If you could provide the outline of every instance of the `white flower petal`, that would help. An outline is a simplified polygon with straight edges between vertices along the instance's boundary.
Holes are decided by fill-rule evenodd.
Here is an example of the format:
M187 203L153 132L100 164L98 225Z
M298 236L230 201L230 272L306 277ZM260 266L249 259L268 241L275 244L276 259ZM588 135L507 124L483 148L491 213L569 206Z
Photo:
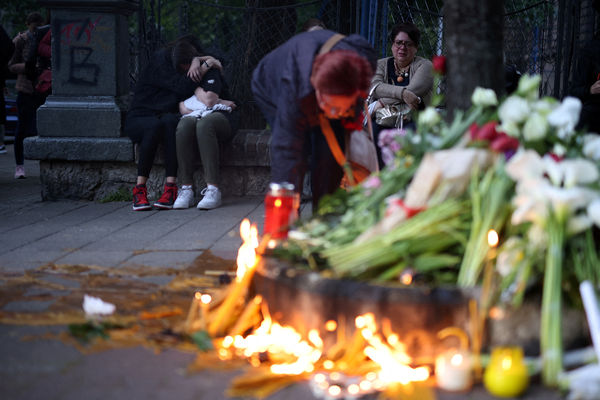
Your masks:
M561 104L548 115L548 122L557 129L557 136L563 140L567 140L571 137L578 122L582 106L581 101L574 97L566 97Z
M548 124L546 118L540 114L535 112L530 115L525 124L523 128L523 136L526 141L534 141L542 139L545 137L548 130Z
M593 221L596 226L600 227L600 198L597 198L592 201L591 201L587 207L587 213L589 218Z
M479 87L476 87L472 95L471 100L474 105L478 105L483 107L490 106L494 106L498 105L498 101L495 92L491 89L487 89Z
M503 124L512 122L517 123L523 122L527 117L529 115L530 109L528 102L524 99L520 97L516 96L509 96L502 104L498 109L498 113L500 120Z
M563 186L568 188L578 184L589 184L598 180L600 176L597 166L592 162L582 158L576 159L567 159L558 164L564 171L564 177Z
M531 76L526 74L520 78L518 85L517 92L520 96L527 98L534 99L538 97L539 91L539 87L541 80L541 75L535 75Z
M519 181L529 177L536 179L542 178L545 170L544 163L538 153L532 150L523 150L521 149L509 160L505 167L505 170L512 179L516 181Z
M600 161L600 135L596 134L586 134L583 138L583 153L586 157L591 159L595 161Z
M592 226L593 222L585 213L583 214L578 214L571 217L569 219L567 222L567 230L568 234L572 235L577 234L584 231L588 229Z

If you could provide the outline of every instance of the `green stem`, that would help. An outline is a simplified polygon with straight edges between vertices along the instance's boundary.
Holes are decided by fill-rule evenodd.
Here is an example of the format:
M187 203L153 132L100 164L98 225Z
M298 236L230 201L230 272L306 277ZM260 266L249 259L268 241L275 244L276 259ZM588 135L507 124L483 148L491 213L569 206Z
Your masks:
M548 245L546 256L541 315L541 322L540 339L542 359L542 379L544 384L554 387L558 385L559 376L563 369L562 360L562 322L561 309L562 297L561 288L563 256L564 252L566 218L560 210L549 212L549 216L547 221Z

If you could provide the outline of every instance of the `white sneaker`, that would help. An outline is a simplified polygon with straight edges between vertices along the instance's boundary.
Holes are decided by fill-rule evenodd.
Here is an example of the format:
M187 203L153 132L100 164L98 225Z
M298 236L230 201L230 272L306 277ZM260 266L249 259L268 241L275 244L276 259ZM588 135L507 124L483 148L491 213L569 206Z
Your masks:
M178 193L178 195L173 205L173 209L184 209L189 208L192 206L194 199L194 193L191 186L183 185Z
M219 207L221 204L221 193L218 188L213 186L214 187L208 187L202 190L201 194L204 195L203 199L198 203L197 208L200 209L213 209Z

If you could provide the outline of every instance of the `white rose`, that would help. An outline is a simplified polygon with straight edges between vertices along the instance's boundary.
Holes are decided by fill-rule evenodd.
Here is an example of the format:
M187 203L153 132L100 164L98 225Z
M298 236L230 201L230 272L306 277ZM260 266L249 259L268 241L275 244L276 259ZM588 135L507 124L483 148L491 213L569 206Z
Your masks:
M524 99L520 97L516 96L510 96L505 100L499 108L498 113L500 119L502 124L509 123L520 123L524 121L528 116L530 112L530 108L528 102Z
M441 121L441 116L434 107L428 107L419 114L418 119L418 123L427 127L433 127Z
M535 75L531 76L529 75L523 75L519 81L517 90L517 94L523 97L530 99L534 99L538 97L539 93L539 87L541 80L541 75Z
M540 113L535 112L530 115L525 124L523 128L523 136L526 141L534 141L542 139L545 137L548 130L548 123L545 117L543 117Z
M491 89L487 89L479 87L476 87L472 95L471 100L473 104L484 107L489 106L494 106L498 105L498 101L495 92Z
M600 135L596 134L586 134L583 138L583 150L582 148L583 153L586 157L591 159L595 161L600 161Z
M561 104L550 113L547 118L550 125L557 129L557 136L563 140L570 139L578 122L582 106L581 101L574 97L566 97Z

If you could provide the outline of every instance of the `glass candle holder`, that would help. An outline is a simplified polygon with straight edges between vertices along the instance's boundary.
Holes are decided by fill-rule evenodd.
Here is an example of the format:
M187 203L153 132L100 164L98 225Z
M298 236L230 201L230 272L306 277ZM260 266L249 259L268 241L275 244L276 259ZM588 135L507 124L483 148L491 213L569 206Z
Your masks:
M529 383L529 377L527 368L524 362L523 350L518 347L499 347L492 351L490 362L484 373L484 384L487 390L492 394L498 397L514 397L519 395L525 391Z

